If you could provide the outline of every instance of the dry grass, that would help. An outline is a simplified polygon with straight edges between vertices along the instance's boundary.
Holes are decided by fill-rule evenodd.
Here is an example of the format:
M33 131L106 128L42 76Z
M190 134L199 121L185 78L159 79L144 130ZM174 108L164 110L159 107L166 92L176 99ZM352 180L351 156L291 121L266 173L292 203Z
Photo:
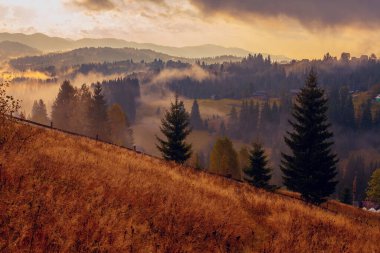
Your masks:
M0 188L0 252L208 252L372 252L380 252L380 217L334 202L328 203L330 211L306 205L298 200L259 190L221 178L194 171L114 147L82 138L69 136L61 133L23 126L18 128L15 140L5 146L1 153Z

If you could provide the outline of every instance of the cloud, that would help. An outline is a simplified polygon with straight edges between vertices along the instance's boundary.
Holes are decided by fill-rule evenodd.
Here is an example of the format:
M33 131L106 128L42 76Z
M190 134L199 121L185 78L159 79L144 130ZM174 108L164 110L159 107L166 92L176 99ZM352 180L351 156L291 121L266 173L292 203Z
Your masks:
M112 10L116 8L116 7L115 3L110 0L73 0L72 3L77 6L85 9L91 11L103 11Z
M378 26L380 19L380 1L376 0L361 0L363 1L352 0L264 0L190 0L193 4L201 10L204 14L217 13L227 14L233 17L237 17L240 19L245 19L249 16L267 17L271 18L286 17L297 20L303 25L310 28L321 27L331 27L351 25Z

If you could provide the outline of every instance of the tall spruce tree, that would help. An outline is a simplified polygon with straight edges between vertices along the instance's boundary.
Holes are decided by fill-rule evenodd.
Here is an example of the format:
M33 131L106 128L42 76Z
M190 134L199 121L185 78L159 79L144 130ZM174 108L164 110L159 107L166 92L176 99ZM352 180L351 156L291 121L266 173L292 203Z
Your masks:
M186 112L183 101L179 101L177 94L174 103L171 103L171 107L169 111L166 111L164 118L162 120L162 124L160 128L161 132L165 136L166 140L156 137L158 141L157 147L165 160L172 161L181 164L185 163L191 156L192 152L191 150L192 146L185 142L186 137L191 133L189 114Z
M250 151L249 158L249 163L248 167L244 168L243 173L244 171L244 180L248 182L252 185L261 188L267 189L271 189L273 187L269 183L271 178L271 174L272 170L268 166L268 162L263 146L259 143L253 143Z
M203 121L202 121L199 109L199 106L197 100L195 99L192 106L190 117L190 123L193 129L199 130L203 128Z
M283 173L284 186L293 191L300 192L303 199L308 202L316 204L320 204L324 202L328 196L334 193L337 182L334 177L337 175L336 166L338 161L337 155L332 152L332 147L334 143L331 139L334 134L329 130L330 126L326 114L328 109L324 91L318 87L316 74L312 71L310 71L304 87L298 95L294 104L292 114L293 120L288 120L293 129L293 132L288 132L285 138L285 142L291 150L291 154L282 153L281 169Z

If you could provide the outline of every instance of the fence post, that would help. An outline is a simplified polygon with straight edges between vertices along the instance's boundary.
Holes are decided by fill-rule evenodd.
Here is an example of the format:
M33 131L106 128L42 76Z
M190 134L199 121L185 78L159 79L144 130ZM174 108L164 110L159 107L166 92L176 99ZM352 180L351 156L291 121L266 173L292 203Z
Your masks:
M53 127L53 122L51 120L50 125L51 130Z
M98 133L96 136L96 141L100 140L99 139Z
M133 145L133 149L136 153L136 145Z

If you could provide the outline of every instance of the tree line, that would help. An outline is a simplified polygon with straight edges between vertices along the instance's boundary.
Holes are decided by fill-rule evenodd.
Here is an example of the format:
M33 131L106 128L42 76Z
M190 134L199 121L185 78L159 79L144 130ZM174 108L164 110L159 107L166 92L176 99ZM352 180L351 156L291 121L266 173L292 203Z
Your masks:
M312 67L318 72L319 78L323 87L328 93L332 89L339 89L345 85L351 91L366 91L374 85L380 83L380 62L375 55L361 59L352 58L343 53L340 59L335 58L327 53L322 59L309 61L310 60L294 61L287 64L280 64L271 61L270 57L266 58L259 54L248 56L239 62L230 62L210 64L199 64L199 66L207 72L213 75L213 78L208 78L201 81L186 77L168 82L168 86L172 91L189 98L207 99L213 97L221 99L224 98L243 99L249 97L258 92L265 92L272 97L282 97L290 94L292 89L298 89L302 87L305 73Z
M122 107L116 103L109 104L104 94L103 89L107 84L95 83L90 86L84 84L79 88L74 88L70 82L66 80L61 85L57 96L53 104L50 119L47 112L46 105L43 100L35 101L31 113L30 120L43 124L49 125L51 121L54 127L99 139L128 147L132 147L133 143L133 134L130 126L130 122Z

